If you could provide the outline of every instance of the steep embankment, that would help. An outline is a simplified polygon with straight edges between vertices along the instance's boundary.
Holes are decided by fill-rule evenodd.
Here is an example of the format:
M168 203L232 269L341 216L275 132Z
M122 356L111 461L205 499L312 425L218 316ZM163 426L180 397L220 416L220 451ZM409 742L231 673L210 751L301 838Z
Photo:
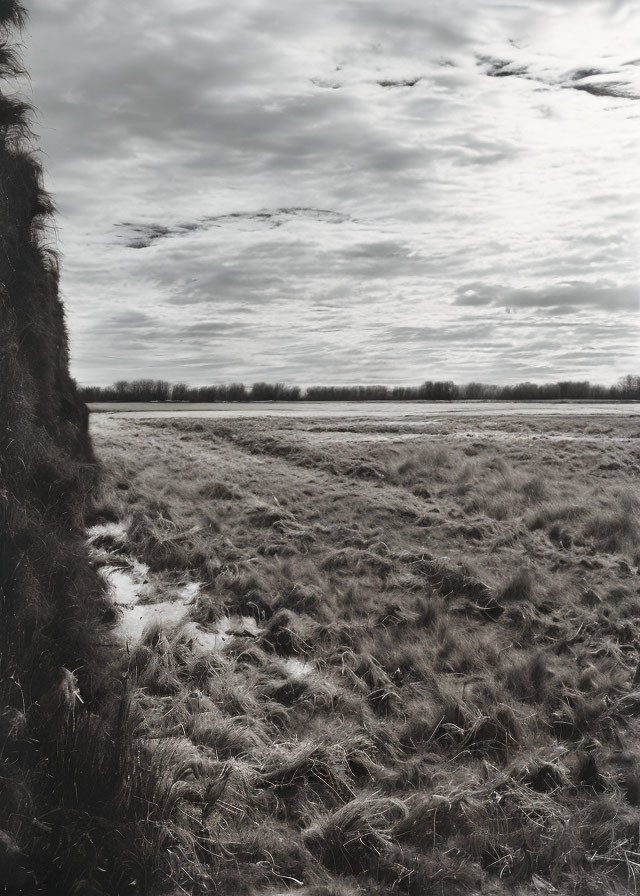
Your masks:
M0 93L0 893L121 892L123 876L131 893L140 838L127 829L133 767L127 697L102 698L96 672L101 666L97 641L105 608L104 588L89 560L84 527L85 507L95 471L87 425L87 412L70 377L63 309L58 293L57 258L47 245L47 227L52 215L52 202L43 187L41 167L32 151L28 106L10 94L21 66L10 44L11 30L22 26L25 10L14 0L0 0L0 76L10 91Z
M62 305L58 296L57 259L46 245L46 228L52 212L51 202L43 187L41 169L28 147L28 107L8 95L0 95L0 419L2 552L0 556L3 617L2 671L30 670L29 681L20 677L26 699L35 698L51 683L51 665L86 663L86 591L91 578L83 542L84 501L91 459L86 410L69 375L67 345ZM17 3L5 2L0 5L2 27L21 21L22 13ZM17 72L17 63L6 43L6 29L0 54L0 69L5 75Z

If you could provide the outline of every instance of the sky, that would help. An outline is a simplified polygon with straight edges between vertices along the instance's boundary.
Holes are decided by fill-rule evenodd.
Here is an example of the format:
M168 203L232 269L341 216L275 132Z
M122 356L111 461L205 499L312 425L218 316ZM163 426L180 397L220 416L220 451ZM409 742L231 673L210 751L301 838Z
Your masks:
M638 159L640 103L640 4L635 0L538 0L489 3L481 0L325 0L317 4L280 0L127 0L30 0L24 52L46 180L59 212L50 240L62 252L62 291L71 343L72 373L82 385L150 377L196 384L267 380L302 385L333 383L417 384L429 378L504 383L581 378L609 384L626 373L640 373L640 181Z

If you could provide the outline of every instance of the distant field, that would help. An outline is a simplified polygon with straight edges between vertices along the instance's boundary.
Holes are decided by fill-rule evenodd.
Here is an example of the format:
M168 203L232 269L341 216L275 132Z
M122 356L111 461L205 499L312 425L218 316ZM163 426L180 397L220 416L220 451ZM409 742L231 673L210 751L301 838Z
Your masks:
M170 416L211 417L286 417L303 418L324 417L390 419L420 418L438 416L503 416L507 415L528 416L605 416L613 414L617 416L640 416L640 402L580 401L513 402L479 401L437 402L417 401L395 402L314 402L299 401L295 402L255 402L203 404L182 402L142 403L129 402L89 403L89 409L95 413L126 413L141 417Z
M518 402L501 413L498 405L389 405L337 407L285 405L293 416L270 419L250 405L163 411L161 420L105 412L90 418L96 451L104 466L104 482L90 537L117 604L112 637L126 645L122 663L136 681L141 748L162 772L173 800L165 838L181 885L189 893L251 894L296 892L316 896L363 894L592 894L633 892L640 867L640 484L640 421L637 406L545 405L541 414Z

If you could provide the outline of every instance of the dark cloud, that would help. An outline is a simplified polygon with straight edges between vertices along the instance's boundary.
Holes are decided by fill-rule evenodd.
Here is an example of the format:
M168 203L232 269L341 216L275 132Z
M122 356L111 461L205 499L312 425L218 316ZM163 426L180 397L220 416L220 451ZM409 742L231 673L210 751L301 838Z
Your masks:
M528 75L528 67L524 65L518 65L511 61L499 59L489 56L480 55L478 58L478 65L484 66L486 75L495 78L518 77Z
M607 71L594 67L578 68L565 75L549 73L533 73L530 66L507 60L478 54L477 64L483 67L486 75L493 78L522 78L545 85L549 89L558 88L585 92L597 97L619 98L637 100L640 96L628 81L614 80L605 81L600 79L619 76L619 71Z
M498 306L516 308L557 308L571 310L594 307L606 311L640 311L640 286L636 284L622 286L608 283L595 283L572 281L548 287L528 289L478 283L463 285L456 289L456 304L463 306Z
M583 80L595 76L607 75L614 74L611 72L606 72L596 68L580 68L570 73L569 77L574 81Z
M305 219L316 222L330 224L342 224L350 220L350 216L334 210L310 207L285 207L274 209L264 209L254 212L234 212L223 215L213 215L204 217L197 226L205 227L209 225L217 226L245 222L256 222L260 224L266 224L272 227L279 227L293 222L297 219Z
M413 87L421 81L422 77L415 77L415 78L395 80L393 79L385 79L377 81L378 85L384 88L392 88Z
M634 92L631 86L628 82L611 82L607 83L576 83L569 85L565 85L566 88L585 92L597 97L606 97L636 100L640 99L640 95Z
M156 224L144 225L136 225L126 221L116 225L116 226L125 230L126 234L125 238L127 247L137 249L148 248L153 242L167 237L171 232L168 228L163 225Z
M268 227L277 228L300 218L331 224L340 224L350 220L348 216L335 211L317 208L294 207L252 212L235 212L223 215L214 215L206 216L196 221L181 223L171 227L160 224L146 224L127 222L121 222L115 225L123 234L125 244L128 248L139 249L149 248L156 241L182 236L216 227L245 223L264 225Z

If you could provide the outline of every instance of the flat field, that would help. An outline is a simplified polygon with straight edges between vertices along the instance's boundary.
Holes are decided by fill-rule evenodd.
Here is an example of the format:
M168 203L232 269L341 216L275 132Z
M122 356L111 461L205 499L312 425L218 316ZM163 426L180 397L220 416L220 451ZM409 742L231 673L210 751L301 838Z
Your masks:
M640 417L606 414L472 416L449 413L410 419L242 417L231 419L164 414L159 420L104 413L92 415L92 438L105 472L89 535L116 605L108 637L120 646L122 670L133 680L140 749L163 781L154 814L180 893L352 895L357 894L601 894L634 892L640 869L640 483ZM150 861L148 886L161 887Z

